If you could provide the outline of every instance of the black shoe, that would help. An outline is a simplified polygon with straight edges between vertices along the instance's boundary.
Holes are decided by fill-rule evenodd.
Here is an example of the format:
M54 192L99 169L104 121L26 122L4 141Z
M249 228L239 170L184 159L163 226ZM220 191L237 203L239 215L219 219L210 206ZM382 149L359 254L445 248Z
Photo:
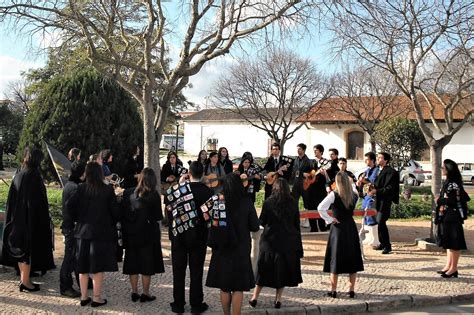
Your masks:
M98 302L92 301L91 303L91 307L99 307L104 305L107 304L107 299L104 299L103 302Z
M80 301L80 304L81 306L85 306L89 304L92 300L89 296L87 299L83 300Z
M64 296L72 298L76 298L81 296L81 293L77 291L72 288L71 288L60 292L61 295Z
M148 302L153 301L157 298L154 296L150 296L145 294L141 294L140 298L140 302Z
M391 247L387 247L382 250L382 254L388 254L392 251Z
M40 289L40 285L36 283L31 283L33 284L33 288L30 288L26 286L22 283L20 283L19 286L19 291L22 292L24 291L31 292L39 291Z
M336 298L337 296L337 292L335 291L329 291L328 293L327 291L327 296L329 297Z
M257 300L249 300L249 305L253 308L255 308L257 304Z
M446 278L458 278L458 271L456 271L450 274L446 274L448 273L441 274L441 277Z
M384 250L384 246L380 244L381 245L375 246L373 246L372 249L380 251L378 250Z
M184 313L184 305L178 305L173 302L171 304L170 302L171 309L173 313L177 313L180 314Z
M197 306L192 306L191 309L191 313L194 314L200 314L208 310L209 306L205 303L201 303L201 305Z
M440 274L444 274L448 271L446 270L438 270L440 271L436 271L436 273L442 275Z
M281 307L281 302L280 301L276 301L274 304L274 308L276 309L280 309Z
M140 295L137 293L133 293L132 292L131 297L132 302L136 302L140 299Z
M348 294L350 298L355 298L355 292L353 291L349 291Z

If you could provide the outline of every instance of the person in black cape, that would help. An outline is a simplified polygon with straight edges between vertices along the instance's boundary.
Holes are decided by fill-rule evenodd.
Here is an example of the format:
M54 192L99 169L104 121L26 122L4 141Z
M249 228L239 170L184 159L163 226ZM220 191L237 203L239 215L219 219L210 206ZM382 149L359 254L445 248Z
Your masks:
M355 298L355 291L356 273L364 270L357 227L353 218L353 213L358 197L357 191L353 188L348 176L342 172L338 172L335 178L336 190L330 192L322 202L318 205L318 211L327 224L331 224L325 256L323 271L330 273L331 291L328 292L328 297L337 298L337 283L339 274L348 273L350 285L349 290L349 297ZM327 211L332 205L333 217L329 216Z
M253 158L251 154L244 154L242 157L241 162L238 167L237 171L241 176L246 175L246 180L243 182L245 187L245 191L250 197L254 203L256 199L256 193L260 190L261 182L261 178L258 172L260 168L253 164Z
M75 273L79 285L79 276L77 272L75 272L75 255L74 257L75 247L74 229L75 223L74 219L75 215L74 210L70 205L70 198L76 194L79 184L83 181L83 177L85 170L85 163L75 159L71 165L71 173L64 187L62 195L62 209L63 221L61 227L62 233L64 236L64 256L60 271L60 291L61 295L76 298L80 296L79 292L73 289L73 282L72 273Z
M218 150L218 158L221 165L223 166L226 175L227 174L233 172L233 164L229 157L228 151L226 147L220 147Z
M183 313L185 303L185 285L186 269L189 262L190 278L190 283L189 296L192 313L200 313L204 312L208 309L208 305L203 301L204 297L202 279L207 246L208 229L202 217L202 212L198 211L200 217L196 226L174 236L172 232L173 216L171 211L167 211L169 226L169 237L171 241L171 251L173 275L173 297L174 301L170 303L172 312L177 313ZM201 180L204 171L202 163L198 161L195 161L190 164L189 173L182 177L190 177L190 186L196 208L199 209L213 194L212 190L202 183ZM168 206L167 198L164 199Z
M151 278L153 274L165 272L164 267L161 246L161 235L159 221L163 219L160 195L156 189L157 185L157 179L154 171L150 168L144 168L139 175L137 187L128 189L124 192L122 221L123 225L123 238L125 251L125 255L123 267L123 273L129 275L132 289L131 299L134 303L139 300L142 302L152 301L157 298L149 293ZM143 294L138 295L138 285L139 275L142 275Z
M462 177L457 164L449 158L443 161L442 172L446 179L441 189L440 194L436 201L437 203L435 221L437 228L437 242L439 246L447 250L447 261L445 267L438 272L444 278L458 278L458 263L460 256L460 251L467 249L463 228L463 223L468 214L467 203L470 199L464 189L462 181Z
M249 302L252 307L256 307L259 294L264 286L271 287L276 289L274 308L281 308L281 297L285 287L295 287L302 282L301 267L300 260L303 256L303 250L300 231L300 225L299 212L297 202L292 196L288 183L285 179L280 178L273 184L272 195L264 202L260 216L260 223L264 228L260 241L260 250L257 263L256 282L257 285Z
M30 281L30 271L45 271L55 268L53 257L53 237L46 190L39 169L40 163L43 158L43 153L38 148L26 148L24 154L20 172L14 176L7 198L2 253L2 264L13 267L17 265L20 271L19 291L38 291L40 288L39 284Z
M107 300L101 298L104 272L109 272L118 271L117 258L117 236L116 223L120 217L120 212L117 205L116 197L113 187L104 183L104 178L101 166L95 162L89 162L86 167L85 176L85 183L80 184L75 195L69 200L76 213L75 221L77 222L74 231L74 236L76 240L76 270L79 274L81 294L81 300L80 305L85 306L91 303L92 308L107 304ZM93 298L88 297L88 291L89 274L92 274L93 284Z
M140 160L141 157L140 152L140 147L137 145L133 145L129 150L123 170L123 186L125 189L129 188L133 188L137 186L138 180L138 176L143 168L143 164Z
M250 232L254 232L259 230L259 223L255 208L252 202L245 192L239 175L232 173L225 176L223 180L223 192L228 224L234 230L236 237L236 244L230 245L226 247L222 246L213 249L206 282L206 286L220 289L220 298L224 314L240 314L243 297L243 291L248 291L255 286L255 281L250 258L251 244Z

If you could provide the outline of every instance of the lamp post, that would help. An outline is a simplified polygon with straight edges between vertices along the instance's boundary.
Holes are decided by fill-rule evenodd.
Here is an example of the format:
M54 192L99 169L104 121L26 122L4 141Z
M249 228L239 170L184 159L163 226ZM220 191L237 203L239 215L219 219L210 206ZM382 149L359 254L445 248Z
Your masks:
M176 123L175 121L176 129L176 133L175 150L177 154L179 147L179 145L178 147L179 143L179 125L180 125L179 121L181 118L178 114L176 117Z

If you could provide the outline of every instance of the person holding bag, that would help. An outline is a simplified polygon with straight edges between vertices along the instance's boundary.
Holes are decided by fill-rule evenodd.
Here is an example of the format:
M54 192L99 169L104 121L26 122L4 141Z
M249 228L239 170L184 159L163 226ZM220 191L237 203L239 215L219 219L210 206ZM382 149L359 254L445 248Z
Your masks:
M248 291L255 286L255 281L250 258L251 244L250 232L255 232L259 230L259 223L255 208L251 200L245 192L239 175L231 173L224 177L222 195L216 200L218 204L218 211L213 212L210 216L211 225L209 239L212 244L212 254L206 282L206 286L220 289L220 298L224 314L240 314L243 297L243 291ZM226 241L218 242L212 234L218 231L220 236L227 235L226 237L218 237Z
M440 194L436 201L437 203L435 222L437 226L437 244L441 247L447 250L447 261L445 267L437 272L444 278L458 278L458 263L460 256L460 251L467 249L463 228L463 223L468 214L467 203L470 199L463 187L462 178L457 164L449 159L443 160L442 173L447 178L441 189Z

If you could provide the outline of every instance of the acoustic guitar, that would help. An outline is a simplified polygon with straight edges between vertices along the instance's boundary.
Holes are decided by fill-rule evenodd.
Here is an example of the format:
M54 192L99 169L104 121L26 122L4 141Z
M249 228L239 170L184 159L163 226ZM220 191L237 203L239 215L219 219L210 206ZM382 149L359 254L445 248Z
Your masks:
M249 185L249 181L253 179L257 176L263 177L268 173L265 171L257 173L250 175L248 175L244 173L240 175L240 177L242 181L244 187L246 187Z
M273 183L277 180L280 175L278 172L281 171L283 172L288 170L288 168L290 165L291 164L286 164L282 166L276 171L267 172L265 177L264 178L267 184L269 185L273 185Z
M327 170L331 167L331 163L328 163L324 165L318 170L313 170L309 173L304 173L303 176L304 177L303 186L304 190L307 190L310 186L311 185L315 183L317 179L317 175L321 173L322 170Z
M218 176L217 174L213 173L210 174L205 176L204 175L201 181L207 186L210 188L214 188L218 187L221 183L222 179L226 176Z

